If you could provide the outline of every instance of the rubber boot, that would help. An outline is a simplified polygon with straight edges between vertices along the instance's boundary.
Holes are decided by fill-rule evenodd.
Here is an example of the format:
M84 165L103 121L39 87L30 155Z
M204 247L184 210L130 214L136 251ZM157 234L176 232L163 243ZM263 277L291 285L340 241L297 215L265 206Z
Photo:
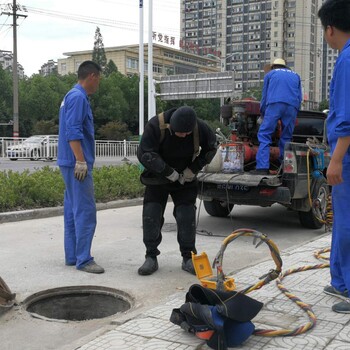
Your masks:
M189 259L184 258L182 262L182 270L183 270L193 275L197 275L196 274L192 260L193 259L187 258Z
M150 275L154 273L154 272L158 270L158 265L157 258L155 257L146 257L146 259L142 266L138 269L138 274L141 275Z
M195 243L196 233L195 214L196 210L194 204L185 204L177 206L174 210L174 215L177 223L177 227L178 233L177 237L180 248L181 254L184 260L186 260L186 265L189 258L191 260L192 255L191 252L196 253Z
M143 212L142 216L143 220L143 241L146 247L146 257L155 257L160 254L158 247L162 240L161 228L164 222L163 215L163 209L160 203L154 202L146 202L143 207Z

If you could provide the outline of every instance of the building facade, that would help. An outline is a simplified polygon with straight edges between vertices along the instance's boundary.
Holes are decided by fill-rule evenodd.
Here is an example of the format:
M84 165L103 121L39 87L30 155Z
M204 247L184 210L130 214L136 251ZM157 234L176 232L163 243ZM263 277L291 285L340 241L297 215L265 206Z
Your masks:
M56 62L53 60L48 60L48 62L47 62L41 66L41 69L39 70L39 74L43 76L46 76L57 73L57 62Z
M8 51L0 50L0 64L4 70L8 70L8 71L12 72L13 60L13 55L11 51ZM17 63L17 68L19 80L24 78L24 70L21 64Z
M217 72L219 69L213 60L209 58L196 55L192 53L184 52L180 50L157 44L153 44L153 68L154 78L160 77L166 75L200 73ZM129 46L124 46L104 48L107 60L113 60L117 67L119 72L125 75L133 75L139 73L139 45L131 45ZM59 75L63 75L71 73L76 73L79 66L84 60L91 60L92 56L92 49L85 51L63 53L67 58L58 59L57 67ZM147 75L148 53L148 46L144 45L144 63L145 75Z
M221 63L221 67L235 72L235 88L238 94L263 86L264 66L271 63L276 58L284 58L289 67L297 72L301 76L303 88L304 102L307 108L312 108L314 104L322 100L322 86L324 86L321 69L323 44L322 39L323 32L316 13L323 0L210 0L182 0L181 7L181 49L187 52L195 52L201 55L215 55Z

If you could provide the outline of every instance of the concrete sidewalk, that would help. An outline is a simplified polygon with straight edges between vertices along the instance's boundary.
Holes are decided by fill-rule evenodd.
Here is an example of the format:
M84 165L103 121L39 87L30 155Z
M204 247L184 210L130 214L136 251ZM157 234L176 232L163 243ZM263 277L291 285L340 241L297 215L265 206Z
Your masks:
M152 276L142 277L137 275L137 269L143 261L143 251L141 220L142 207L133 202L134 206L98 211L98 225L93 245L93 253L97 262L106 268L106 273L101 275L86 274L64 265L63 256L63 220L61 216L0 224L0 275L17 295L17 305L0 317L0 350L110 350L161 350L166 349L177 350L208 349L203 342L169 322L171 310L179 307L185 302L185 294L191 284L199 283L195 277L181 270L181 261L176 240L176 226L172 213L172 202L168 206L165 214L159 271ZM303 301L311 305L317 317L317 324L315 328L300 336L271 338L252 336L239 349L350 349L350 316L333 313L330 306L338 300L323 293L323 286L329 282L329 268L302 272L286 277L282 284ZM129 294L135 301L130 311L105 318L78 322L50 322L32 317L23 307L22 301L35 293L52 288L77 285L81 286L92 285L116 288ZM212 218L202 212L198 229L204 229L226 237L232 230L233 222L235 228L248 226L267 234L278 244L282 253L283 270L306 265L314 265L321 262L312 256L315 251L330 246L330 235L321 235L318 231L309 233L312 240L291 249L286 249L279 237L286 236L296 244L307 233L300 227L296 213L285 212L285 208L280 206L272 208L254 208L254 215L244 207L234 208L234 219ZM258 291L251 292L250 296L264 303L264 307L253 321L257 328L284 328L293 329L308 322L307 314L280 292L273 281L272 282ZM225 252L224 265L234 267L234 277L239 290L257 282L259 277L268 272L274 265L267 248L255 250L247 246L251 238L236 240L234 246ZM218 236L197 235L197 252L206 251L211 261L220 247L223 238ZM272 218L266 219L267 211Z

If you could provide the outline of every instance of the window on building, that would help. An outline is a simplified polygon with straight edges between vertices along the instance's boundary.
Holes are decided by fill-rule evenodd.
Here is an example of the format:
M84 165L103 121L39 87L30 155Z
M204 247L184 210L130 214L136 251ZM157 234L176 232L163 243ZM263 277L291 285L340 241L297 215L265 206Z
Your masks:
M166 75L173 75L175 74L175 70L174 67L170 66L165 66L165 71Z
M163 66L161 64L153 63L153 72L155 73L162 74L163 72Z
M138 67L138 59L132 58L127 58L127 68L130 69L137 69Z
M76 61L75 64L75 71L77 72L79 67L82 62L80 61Z

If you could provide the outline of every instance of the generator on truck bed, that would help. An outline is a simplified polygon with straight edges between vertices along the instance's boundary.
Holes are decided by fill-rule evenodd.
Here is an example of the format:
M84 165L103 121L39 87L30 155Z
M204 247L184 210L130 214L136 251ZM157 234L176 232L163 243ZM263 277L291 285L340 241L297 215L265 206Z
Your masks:
M255 168L255 159L259 144L257 139L260 117L259 109L260 105L258 101L248 99L246 100L233 101L230 105L223 106L222 115L225 125L229 126L231 133L229 140L221 140L219 151L223 161L223 165L220 170L213 171L209 165L198 175L199 185L199 196L203 201L206 212L210 215L220 217L226 217L235 205L252 205L265 207L278 203L293 210L298 211L300 222L306 228L317 229L324 226L320 218L325 217L329 190L325 177L326 169L330 160L329 150L326 143L325 130L326 113L321 112L300 110L297 117L292 142L286 144L283 157L283 165L278 162L279 155L278 142L281 128L280 124L276 129L270 149L270 175L254 175L248 172Z

